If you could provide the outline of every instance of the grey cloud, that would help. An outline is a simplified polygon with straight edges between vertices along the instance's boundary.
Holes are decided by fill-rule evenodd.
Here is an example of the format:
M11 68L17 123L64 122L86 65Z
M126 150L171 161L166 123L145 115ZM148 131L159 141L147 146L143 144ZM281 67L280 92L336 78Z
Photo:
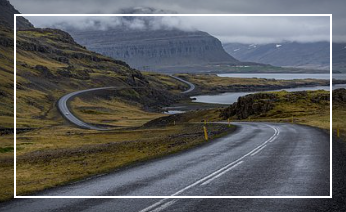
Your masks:
M59 0L10 0L13 5L23 13L34 13L61 14L76 13L80 14L89 13L120 13L127 12L132 13L134 7L136 13L187 13L196 14L204 13L209 14L214 13L237 14L333 14L333 34L334 41L342 41L346 42L346 29L345 25L346 13L345 14L346 1L342 0L241 0L195 0L191 1L181 0L113 0ZM144 8L150 8L149 10Z
M71 29L84 30L105 30L120 27L129 29L142 30L148 30L171 29L178 29L186 31L197 30L194 26L180 17L162 17L158 16L152 17L138 16L140 17L123 16L93 16L87 17L89 16L71 17L73 16L47 17L34 16L32 17L25 17L28 19L37 27L44 28L46 27L51 28L57 28L65 30Z
M329 41L329 17L266 17L230 17L218 16L214 17L198 16L191 16L187 17L179 16L136 17L70 17L26 17L38 27L48 27L64 29L89 29L104 30L119 27L131 29L144 30L148 29L152 30L163 29L178 29L186 31L197 30L205 31L219 38L222 42L259 43L266 43L288 41L306 42L325 41Z

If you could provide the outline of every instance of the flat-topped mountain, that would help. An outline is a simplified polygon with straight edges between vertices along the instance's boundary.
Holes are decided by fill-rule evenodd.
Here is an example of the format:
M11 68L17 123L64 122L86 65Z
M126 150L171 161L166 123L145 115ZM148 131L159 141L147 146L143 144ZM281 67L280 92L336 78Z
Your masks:
M190 66L202 66L223 64L232 65L240 64L240 62L231 56L224 50L220 41L206 32L198 31L164 30L140 30L118 29L113 29L105 31L96 30L80 31L69 31L77 42L91 50L126 62L132 67L144 70L163 70L166 68Z

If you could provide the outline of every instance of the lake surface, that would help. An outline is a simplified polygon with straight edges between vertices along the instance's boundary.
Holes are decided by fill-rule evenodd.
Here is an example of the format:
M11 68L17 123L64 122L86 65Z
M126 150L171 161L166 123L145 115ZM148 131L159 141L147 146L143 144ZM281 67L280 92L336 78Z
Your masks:
M190 97L196 99L192 101L194 102L207 103L222 104L226 104L228 105L233 103L237 101L239 97L255 93L264 92L266 91L259 91L255 92L231 92L214 95L201 95ZM271 90L274 91L279 91L284 90L292 92L296 91L317 90L330 90L330 86L316 86L314 87L304 87L294 88L275 90ZM334 86L333 85L333 89L342 88L346 88L346 84L342 84Z
M302 79L309 79L307 78L316 79L330 79L330 74L303 74L305 73L299 74L290 74L280 73L276 74L272 73L253 73L255 74L250 73L238 74L240 73L235 74L231 73L233 74L217 74L217 76L222 77L226 77L245 78L259 78L274 79L283 80ZM334 74L332 75L334 79L346 79L346 74Z
M168 110L164 112L164 114L168 114L170 115L184 113L187 111L177 110Z

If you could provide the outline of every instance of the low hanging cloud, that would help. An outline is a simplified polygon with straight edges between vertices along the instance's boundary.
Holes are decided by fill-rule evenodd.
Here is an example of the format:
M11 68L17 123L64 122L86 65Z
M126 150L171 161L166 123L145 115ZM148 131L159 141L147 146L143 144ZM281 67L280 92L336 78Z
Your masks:
M333 14L333 41L342 42L346 42L346 29L345 24L346 20L345 5L345 0L288 0L245 0L247 1L231 0L226 1L224 0L196 0L192 1L180 0L171 1L153 0L72 0L9 0L20 12L30 14L96 14L101 13L105 14L126 13L135 13L156 14L161 13L216 14Z
M329 17L305 16L292 17L286 16L273 17L263 16L193 16L135 16L109 16L105 17L99 16L89 16L73 17L69 16L49 17L26 17L37 27L44 27L57 28L65 30L105 30L117 28L136 30L169 30L176 29L186 31L190 31L199 30L204 31L218 38L224 43L236 42L239 43L255 43L259 44L288 41L305 42L329 41L330 26L329 25Z
M78 17L74 16L46 17L35 16L33 17L25 17L28 19L37 27L42 28L58 28L64 30L102 30L102 31L110 29L119 28L138 30L158 30L163 29L167 30L176 29L187 31L196 30L191 24L186 22L179 17L161 17L157 16L153 17L138 16L140 17L126 16L82 16Z

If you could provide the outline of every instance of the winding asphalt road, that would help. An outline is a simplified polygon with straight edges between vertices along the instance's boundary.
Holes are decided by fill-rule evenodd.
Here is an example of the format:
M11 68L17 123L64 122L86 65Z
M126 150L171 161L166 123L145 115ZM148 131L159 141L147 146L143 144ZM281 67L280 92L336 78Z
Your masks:
M98 130L107 130L107 129L94 126L86 123L79 119L75 116L72 114L67 105L67 103L69 100L77 95L88 92L96 91L101 90L116 89L116 87L100 87L102 88L85 89L87 90L76 91L65 95L58 100L58 104L57 105L58 109L63 117L65 117L68 121L81 128L87 129Z
M117 89L121 89L122 88L112 87L103 87L99 88L95 88L77 91L67 94L60 98L57 105L58 109L63 117L73 124L81 128L95 130L110 130L106 128L103 128L88 124L79 119L69 110L67 102L77 95L79 95L83 93L96 91L101 90ZM171 75L169 75L173 78L185 83L191 87L187 90L182 92L183 94L188 93L194 90L195 89L195 85L187 81L175 76Z
M194 149L131 167L105 175L96 177L72 184L47 190L36 195L43 196L193 196L328 196L330 187L330 148L329 135L323 131L312 127L298 125L277 123L249 123L233 123L239 127L235 132L222 138L211 141L207 144ZM69 199L29 199L13 201L3 205L0 209L6 211L131 211L143 212L152 211L194 211L200 207L199 211L214 211L216 207L222 211L277 211L280 206L263 203L268 202L262 199L238 201L228 200L232 205L225 204L226 201L196 199L192 200L182 199L94 199L67 198ZM290 200L280 208L280 211L293 211L291 207L286 207ZM306 205L297 200L297 205ZM281 200L272 200L273 203ZM301 208L307 211L308 207Z
M195 85L192 83L183 79L173 75L168 75L171 77L184 83L188 85L189 87L189 89L182 92L181 93L185 94L191 92L195 89Z

